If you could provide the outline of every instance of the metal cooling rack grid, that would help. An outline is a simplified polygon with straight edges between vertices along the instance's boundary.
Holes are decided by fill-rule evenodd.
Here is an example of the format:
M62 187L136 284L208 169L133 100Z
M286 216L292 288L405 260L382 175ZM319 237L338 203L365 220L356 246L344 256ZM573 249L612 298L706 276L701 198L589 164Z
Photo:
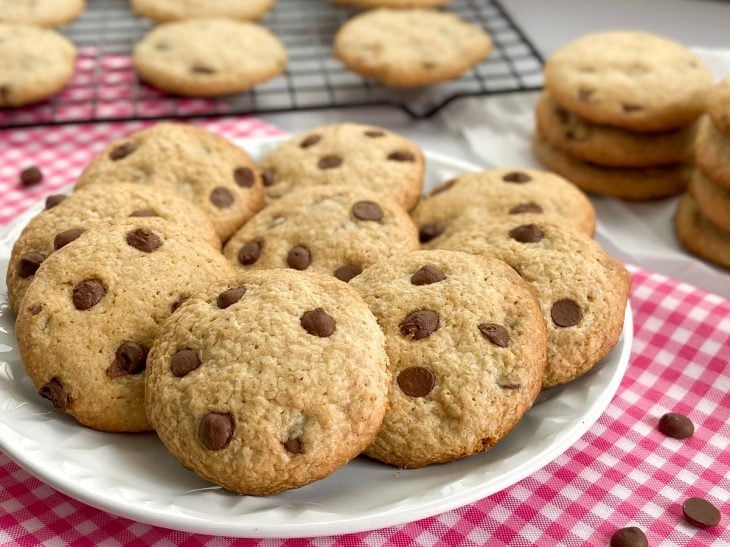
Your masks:
M352 73L331 55L331 42L339 27L353 14L352 10L334 6L324 0L278 0L275 8L263 19L263 24L276 34L289 51L289 66L284 74L250 91L222 99L199 99L179 98L159 92L139 82L135 75L129 55L134 46L152 26L151 22L134 16L129 9L129 0L90 0L86 13L62 31L80 48L76 75L63 91L48 102L26 108L0 110L0 127L15 127L101 121L174 118L274 112L373 105L395 105L417 118L428 117L458 97L540 89L542 85L542 58L533 45L497 0L454 0L447 8L464 19L482 26L492 37L494 48L489 58L456 80L416 90L387 88Z

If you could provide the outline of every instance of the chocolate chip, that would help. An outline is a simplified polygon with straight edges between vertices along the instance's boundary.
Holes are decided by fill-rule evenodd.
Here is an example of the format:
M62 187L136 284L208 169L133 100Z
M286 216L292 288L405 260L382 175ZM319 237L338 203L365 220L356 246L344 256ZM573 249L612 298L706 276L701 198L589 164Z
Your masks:
M134 375L143 372L146 368L148 352L147 348L133 341L124 341L118 348L116 352L115 359L106 371L107 375L113 378L119 377L125 375Z
M594 89L584 88L580 88L578 92L578 96L581 101L584 102L588 102L595 91Z
M515 183L525 183L531 181L532 177L526 173L518 171L514 171L503 175L502 179L504 182Z
M315 134L307 136L300 144L300 147L303 149L309 148L320 141L322 137L319 135Z
M206 65L199 63L195 63L197 64L192 65L190 69L191 73L196 74L208 75L217 73L215 69Z
M368 137L373 138L379 138L385 136L385 132L384 131L376 130L367 130L363 133Z
M433 190L432 190L430 194L431 196L436 195L452 188L456 183L458 179L450 179L437 187Z
M219 208L228 208L233 204L235 199L231 191L226 188L220 186L213 189L209 197L212 204Z
M519 382L510 381L506 380L501 380L499 381L498 382L498 386L503 389L520 389L523 385Z
M343 265L334 270L334 276L341 281L348 282L355 277L361 273L361 270L353 266L349 265Z
M721 517L720 511L711 503L704 499L696 497L692 497L685 500L682 507L684 516L687 521L694 526L700 528L707 528L716 526L720 523Z
M82 228L73 228L57 234L54 239L54 249L58 250L70 243L79 237L85 230Z
M425 265L411 276L411 283L417 286L428 285L445 280L447 277L443 271L431 265Z
M11 85L6 84L0 85L0 102L5 106L10 106Z
M276 175L274 172L270 171L263 171L261 177L262 175L262 180L263 184L265 187L269 187L276 183Z
M423 309L411 313L401 322L399 326L401 334L405 337L414 340L418 340L423 339L429 336L439 328L440 320L439 314L429 309Z
M138 210L133 212L128 216L131 217L154 217L158 216L154 211L148 210Z
M129 245L143 252L150 253L160 248L162 244L162 239L156 234L150 230L142 228L127 232L126 240Z
M252 240L245 243L238 252L238 260L243 265L251 265L257 262L260 257L262 246L262 242Z
M179 350L172 356L170 364L173 375L177 377L183 377L199 367L201 363L200 359L196 351L191 349L186 348L186 349Z
M296 438L290 438L283 444L285 449L289 452L293 454L298 454L302 452L300 439Z
M233 417L230 413L219 413L213 412L204 416L199 425L198 436L203 446L210 450L220 450L226 447L232 439L235 428L235 423Z
M555 302L551 309L551 317L555 325L559 327L568 327L573 326L579 323L582 317L582 312L579 306L574 300L568 299L562 299Z
M508 212L510 215L526 213L542 213L543 211L541 206L533 202L528 202L519 204L511 208Z
M224 291L218 295L217 300L217 304L220 309L225 309L239 301L244 295L247 290L243 287L236 287Z
M58 377L53 377L50 381L40 388L39 395L44 398L50 400L55 408L62 411L68 409L72 401L70 397L65 392L62 383Z
M419 241L422 243L426 243L434 239L439 236L444 232L446 227L443 223L439 222L431 222L421 225L419 232Z
M43 178L43 174L37 166L31 166L24 169L20 172L20 181L22 185L26 187L36 185L40 183Z
M358 219L366 221L379 221L383 219L384 214L382 209L378 203L371 201L359 201L352 206L352 215Z
M478 329L484 337L496 346L504 348L509 345L509 334L505 327L492 323L483 323L478 325Z
M52 195L47 197L45 203L45 208L46 210L50 209L54 207L63 201L68 197L62 194L58 194L56 195Z
M631 113L636 112L643 110L643 107L637 104L629 103L624 103L626 104L622 104L622 108L623 112L627 113Z
M125 158L131 154L136 150L136 145L130 142L114 147L109 154L109 158L113 161L117 161Z
M321 158L318 163L318 167L323 170L335 168L339 167L343 161L341 157L336 155L330 155Z
M410 367L401 371L397 377L397 382L401 390L407 395L414 397L425 397L435 388L435 377L433 373L430 369L423 367Z
M403 162L415 162L416 158L412 152L404 150L399 150L392 153L388 155L387 159L392 161Z
M610 547L648 547L648 541L646 536L638 527L628 527L617 530L611 537L610 542Z
M289 267L301 271L307 269L311 263L311 254L308 248L302 245L298 245L291 248L287 256L287 263Z
M335 320L330 316L321 308L317 308L306 312L301 316L300 323L301 325L309 334L320 337L329 337L335 332L336 324Z
M659 431L669 437L677 439L684 439L693 435L694 431L694 426L691 420L687 417L681 414L675 413L666 413L660 418L658 426Z
M35 315L39 314L42 310L43 306L41 303L35 303L27 308L31 315Z
M106 294L106 290L102 283L96 279L85 279L76 285L73 290L72 296L72 300L76 309L82 311L90 309L99 303Z
M180 296L171 306L171 312L174 313L183 304L191 297L188 296Z
M45 256L37 252L32 252L21 255L17 264L17 272L20 278L27 278L33 276L45 259Z
M235 183L240 187L250 188L254 186L255 182L255 174L253 170L247 167L239 167L234 170L233 174Z
M516 227L509 231L509 235L511 238L521 243L533 243L541 241L543 239L544 235L541 229L536 224L528 224Z

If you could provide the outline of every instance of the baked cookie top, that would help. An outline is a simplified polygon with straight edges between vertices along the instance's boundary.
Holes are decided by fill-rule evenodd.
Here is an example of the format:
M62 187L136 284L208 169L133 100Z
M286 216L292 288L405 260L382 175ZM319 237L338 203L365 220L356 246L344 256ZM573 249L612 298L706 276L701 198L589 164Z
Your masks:
M89 164L79 178L77 188L98 184L114 184L129 182L168 189L184 197L202 209L212 222L220 238L224 241L239 227L263 206L263 187L259 173L252 159L242 150L223 138L205 130L189 125L162 123L110 143Z
M730 190L730 133L723 133L714 122L713 118L705 116L700 120L695 143L695 160L697 164L713 182Z
M374 439L386 411L388 383L384 337L367 306L353 289L331 277L281 270L250 272L214 285L188 301L166 322L149 355L146 404L149 420L168 449L184 465L205 478L236 492L254 495L270 494L305 485L326 476L359 454Z
M591 236L595 230L595 212L588 198L574 185L556 174L541 170L503 168L465 174L445 182L421 200L411 214L419 230L420 242L427 248L434 248L453 230L458 230L463 223L476 219L511 217L517 218L527 213L542 214L547 218L558 220Z
M156 27L135 46L133 56L135 70L143 80L164 91L187 96L218 96L245 91L281 73L285 69L287 56L284 47L278 39L265 28L254 23L224 19L191 19L183 21L164 23Z
M149 188L129 183L123 183L110 187L99 185L91 185L76 192L57 205L40 213L30 221L14 244L8 266L7 277L8 294L11 308L15 311L19 310L22 297L33 279L35 272L43 261L54 252L75 240L85 231L101 221L125 219L131 217L158 217L175 225L181 230L205 240L215 249L220 249L220 241L211 223L201 210L183 198L170 191L160 188Z
M294 191L267 207L246 224L229 240L224 249L225 257L236 267L250 269L288 268L325 273L347 282L365 268L382 259L418 248L417 230L407 213L391 199L377 195L367 189L340 185L304 187Z
M455 14L432 10L403 10L382 8L357 15L344 24L336 34L334 42L334 54L349 68L364 76L373 78L388 86L407 87L423 86L455 78L488 56L492 48L491 38L482 28L462 20Z
M74 73L76 56L76 49L73 44L60 34L52 30L39 28L34 26L0 23L0 107L16 107L43 100L56 93L67 83Z
M190 19L218 17L246 20L257 20L274 5L274 0L132 0L132 7L137 14L162 22Z
M16 333L25 368L42 397L49 399L57 410L65 411L86 426L109 432L132 432L150 430L144 411L144 374L148 351L158 333L160 325L180 304L183 299L202 290L211 283L230 276L233 272L223 257L205 241L162 219L139 217L120 221L101 223L83 233L77 240L54 253L44 261L27 290L17 318Z
M260 163L264 176L267 197L271 200L280 198L297 187L304 186L343 184L368 188L378 194L391 197L404 208L409 209L415 205L422 190L425 164L422 152L416 144L395 133L379 127L350 123L343 123L315 128L298 135L280 145L262 159Z
M441 243L442 248L498 258L508 263L535 289L548 329L548 359L542 382L543 388L566 383L586 373L614 347L622 330L630 280L627 270L589 237L554 221L549 221L540 216L526 215L522 218L470 224Z
M715 86L708 92L706 104L706 110L719 130L725 134L730 135L730 76Z
M83 10L85 6L84 0L0 0L0 22L26 24L47 27L54 27L63 25L76 18Z
M689 123L699 116L703 110L706 93L713 84L713 77L700 58L684 46L669 39L639 31L613 31L586 35L562 47L545 64L545 85L555 100L566 109L594 123L618 126L638 132L653 132L674 129Z
M370 307L384 333L390 365L390 394L389 409L375 442L366 451L367 455L398 467L418 467L455 460L490 448L508 433L531 406L540 389L546 354L545 325L532 289L509 266L498 260L447 251L417 251L379 262L352 281L352 286L358 290Z

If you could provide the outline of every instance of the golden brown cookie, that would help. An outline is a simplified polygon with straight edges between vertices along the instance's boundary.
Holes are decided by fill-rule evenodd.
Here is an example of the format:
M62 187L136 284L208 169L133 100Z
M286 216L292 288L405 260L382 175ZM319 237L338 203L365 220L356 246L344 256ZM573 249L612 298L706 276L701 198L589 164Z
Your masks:
M730 76L711 89L708 93L706 103L706 111L719 130L727 135L730 135Z
M679 202L674 221L676 234L681 244L690 252L724 268L730 269L730 231L723 230L712 223L703 216L698 208L697 204L690 194L686 194Z
M695 169L690 186L690 192L696 203L697 207L700 211L702 215L712 223L723 230L730 231L730 189L722 186L715 183L704 174L701 169Z
M700 121L695 144L695 160L697 164L712 181L730 190L730 134L722 133L709 117L705 116Z
M179 20L220 17L244 20L256 20L262 17L274 4L274 0L132 0L132 7L137 14L150 18L158 22L165 22Z
M85 0L0 0L0 22L18 24L25 24L46 27L54 27L63 25L74 19L84 10Z

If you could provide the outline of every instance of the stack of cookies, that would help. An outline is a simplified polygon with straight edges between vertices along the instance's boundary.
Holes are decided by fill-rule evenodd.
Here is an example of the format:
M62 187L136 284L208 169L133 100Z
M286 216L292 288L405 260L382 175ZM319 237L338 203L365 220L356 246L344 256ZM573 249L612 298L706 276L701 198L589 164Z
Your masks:
M696 120L703 111L705 96L713 82L710 72L697 56L681 45L664 38L641 32L607 32L584 36L558 50L547 62L545 68L545 89L536 108L537 126L533 141L534 152L541 162L588 192L632 200L650 200L678 194L686 190L691 174L692 146Z
M695 148L696 169L691 182L689 193L681 199L675 218L675 229L680 241L690 252L726 268L730 268L730 79L726 79L710 91L707 102L707 115L700 121Z

